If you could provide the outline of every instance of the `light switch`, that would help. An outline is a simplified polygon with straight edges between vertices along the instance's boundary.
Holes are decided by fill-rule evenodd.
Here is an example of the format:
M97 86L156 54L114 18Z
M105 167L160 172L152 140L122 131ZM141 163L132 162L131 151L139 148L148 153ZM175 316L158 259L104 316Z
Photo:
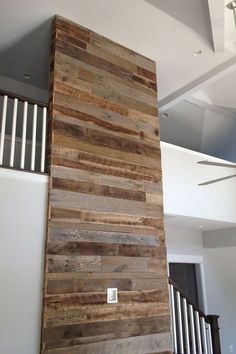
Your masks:
M116 288L107 288L107 303L118 303L118 289Z

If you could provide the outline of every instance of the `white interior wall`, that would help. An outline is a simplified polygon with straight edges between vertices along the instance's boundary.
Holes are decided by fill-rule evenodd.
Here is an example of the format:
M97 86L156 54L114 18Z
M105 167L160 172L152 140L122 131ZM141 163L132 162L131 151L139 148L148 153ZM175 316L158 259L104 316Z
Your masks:
M235 223L236 221L236 212L235 203L236 187L235 178L210 185L204 186L198 186L199 183L233 174L235 174L235 169L210 166L205 166L197 164L198 161L207 160L218 162L225 162L225 161L172 145L165 143L161 143L163 178L164 208L165 214L184 216Z
M0 169L0 223L1 227L0 268L0 280L1 284L0 299L0 353L9 354L39 354L41 318L41 302L45 235L48 177L30 173L11 171L13 170Z
M236 250L236 228L232 229L206 231L202 233L197 229L174 228L166 226L166 242L168 258L175 255L177 259L181 259L194 263L201 256L203 260L203 273L204 277L202 287L203 295L205 302L205 312L208 314L218 314L220 317L219 321L222 353L227 353L236 352L236 340L235 333L236 327L235 323L236 313L236 264L235 260Z
M219 323L221 340L221 347L222 353L227 353L236 352L236 335L235 337L236 327L235 321L236 315L236 264L235 259L236 251L236 247L218 248L204 249L205 276L207 287L206 287L208 303L208 309L209 313L220 315Z
M203 251L202 236L201 232L197 229L188 229L180 228L166 227L165 229L166 245L168 254L188 255L192 255L196 256L203 255Z
M208 305L208 309L210 313L215 313L220 315L220 320L219 322L221 329L220 331L221 335L222 353L227 353L236 352L236 338L235 334L236 328L235 320L236 316L236 247L236 229L231 229L219 230L203 232L204 258L206 282L208 283L207 290L207 296L209 300Z

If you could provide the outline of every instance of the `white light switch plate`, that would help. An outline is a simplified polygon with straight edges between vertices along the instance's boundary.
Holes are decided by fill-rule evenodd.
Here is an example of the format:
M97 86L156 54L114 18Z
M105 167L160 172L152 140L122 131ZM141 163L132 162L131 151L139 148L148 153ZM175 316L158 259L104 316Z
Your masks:
M118 289L116 288L107 288L107 303L118 303Z

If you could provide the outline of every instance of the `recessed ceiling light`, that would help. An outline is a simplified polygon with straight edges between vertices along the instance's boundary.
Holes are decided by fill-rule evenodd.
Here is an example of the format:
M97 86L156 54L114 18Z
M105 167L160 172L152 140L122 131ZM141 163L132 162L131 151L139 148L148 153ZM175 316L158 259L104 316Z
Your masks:
M163 112L162 115L163 118L166 118L170 115L166 112Z
M31 79L31 74L29 73L24 73L24 79L29 80Z
M199 50L195 50L193 53L193 56L200 56L203 52L200 48Z

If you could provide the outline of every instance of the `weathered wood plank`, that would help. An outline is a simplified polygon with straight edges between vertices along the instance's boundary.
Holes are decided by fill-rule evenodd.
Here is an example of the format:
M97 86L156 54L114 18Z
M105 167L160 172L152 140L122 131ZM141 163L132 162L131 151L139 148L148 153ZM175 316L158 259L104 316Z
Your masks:
M143 175L145 181L150 179L154 182L159 183L159 189L161 192L161 172L160 168L157 164L153 166L153 168L145 166L140 163L136 163L131 161L124 161L113 157L100 156L96 151L92 152L88 152L79 150L61 147L60 145L53 145L52 150L53 156L59 157L77 162L83 161L86 162L86 161L93 165L104 165L108 168L114 168L116 172L116 177L123 177L118 174L122 171L127 171L135 173L138 175ZM102 174L106 174L106 169L104 169ZM142 159L141 155L139 159Z
M97 91L101 86L101 91L98 91L98 97L103 96L105 92L109 89L112 93L112 100L119 101L126 105L132 103L132 99L137 101L142 102L148 105L156 107L157 105L156 96L153 95L151 91L145 90L141 91L139 87L135 86L129 82L128 86L126 81L125 81L116 77L114 79L113 75L105 72L103 76L98 73L98 70L94 71L92 66L85 63L80 63L76 62L75 66L68 70L68 63L63 62L62 66L58 67L55 73L55 80L61 83L65 83L69 82L71 86L77 89L85 88L85 91L90 94L93 94L95 88ZM118 93L119 91L122 96L119 100ZM82 85L86 82L86 86ZM62 54L58 54L59 57ZM109 82L106 81L109 79Z
M107 84L103 83L91 84L77 76L78 77L71 76L67 74L63 74L60 72L56 71L55 75L55 79L57 83L69 83L71 87L75 89L80 91L82 90L91 96L95 96L104 99L109 99L113 102L117 103L126 107L130 109L139 110L142 112L152 115L156 112L157 103L153 96L146 96L137 92L136 95L133 93L131 88L128 89L120 87L118 84Z
M148 69L140 66L131 61L127 60L123 57L121 57L109 51L104 48L100 47L88 42L88 43L82 41L77 39L78 37L74 36L73 33L67 34L68 32L58 29L57 34L57 40L63 41L77 47L87 50L87 52L94 56L109 62L110 63L114 64L126 69L131 72L135 72L141 76L143 76L151 81L156 82L155 65L152 64L152 69Z
M74 228L49 227L48 232L48 241L63 241L72 242L76 241L80 242L99 243L121 244L132 245L147 246L151 246L155 247L160 245L159 237L155 235L146 235L144 234L138 235L134 233L126 233L122 232L91 230L91 226L89 225L90 229L88 230L78 229L78 227ZM67 227L71 227L68 224Z
M90 31L81 26L74 26L76 25L69 22L71 21L66 20L59 16L57 16L55 26L57 31L60 30L64 31L64 32L73 37L81 39L81 40L86 42L90 42Z
M137 53L134 51L124 47L114 42L109 39L99 35L95 32L91 32L90 37L90 43L96 47L103 49L104 49L108 52L118 56L122 59L124 59L130 61L141 67L143 67L153 72L156 72L156 65L154 61Z
M72 210L78 210L83 209L90 210L94 210L102 212L108 212L112 209L114 213L120 213L132 215L138 215L146 217L152 217L154 218L162 215L163 211L162 206L155 203L151 203L135 201L120 199L109 197L96 196L88 194L65 191L55 189L51 189L50 193L51 203L51 207Z
M52 162L55 166L59 166L71 168L75 170L84 170L88 172L93 172L106 175L110 175L116 177L138 181L151 182L160 182L160 177L157 175L147 175L141 172L131 171L128 169L117 168L109 165L105 166L105 161L102 162L100 155L97 162L92 162L88 155L83 158L79 157L84 154L79 151L74 150L67 148L63 151L62 149L58 150L57 146L54 146L52 150L57 152L52 154ZM65 153L70 155L65 155ZM75 157L78 156L78 158Z
M125 189L114 187L110 187L105 185L101 185L89 182L83 181L77 182L72 180L57 178L52 178L52 188L67 191L72 191L89 194L107 196L115 198L130 200L142 201L146 201L146 194L143 192L136 192Z
M118 135L122 133L126 136L131 137L135 137L144 141L144 142L148 142L157 143L158 139L158 131L156 127L155 128L151 126L144 123L138 125L135 121L127 117L125 119L122 115L121 117L115 113L107 111L101 110L103 114L99 115L98 109L95 109L97 112L96 116L91 114L94 114L94 109L91 105L84 104L81 100L80 104L76 103L76 105L72 99L67 100L69 99L61 95L55 94L56 101L55 108L55 112L58 113L56 116L63 115L68 117L72 117L79 122L85 122L97 127L102 128L105 130L109 130L112 134Z
M59 349L49 349L42 352L44 354L108 354L125 354L123 353L136 354L158 353L160 354L164 352L166 353L170 353L169 349L171 346L171 338L170 333L166 332L168 333L155 334L133 337L122 339L118 339L102 342L86 344L87 345L77 345L65 348Z
M146 187L145 191L149 193L155 193L155 189L159 194L162 190L160 169L154 167L152 171L142 166L130 163L124 163L122 167L122 161L110 158L106 158L96 154L59 146L55 144L52 148L52 161L54 164L52 168L58 166L70 168L70 171L74 170L74 175L78 175L83 173L83 169L89 177L91 172L93 177L95 172L105 177L107 174L115 178L107 178L107 180L113 181L113 186L124 185L123 188L137 190L137 186L141 185L143 189ZM114 185L114 180L116 184ZM148 189L149 186L150 192Z
M122 133L130 137L136 137L142 141L150 141L156 144L159 140L159 130L156 124L151 124L146 122L146 117L142 120L135 119L136 115L123 116L115 112L103 109L85 102L82 100L74 99L71 97L64 96L60 94L55 94L55 104L54 108L56 113L76 118L79 122L86 122L107 130L114 134L114 133L118 134ZM84 81L84 85L87 85L86 81ZM155 118L151 120L155 120Z
M105 291L109 288L117 288L121 291L127 291L150 290L154 289L158 290L162 289L166 289L166 280L158 278L156 279L134 279L91 279L87 280L81 279L63 279L55 280L55 279L47 281L47 290L48 294L58 294L79 293L83 293L99 291Z
M121 188L126 189L133 191L138 191L146 193L146 196L151 194L154 195L162 195L162 189L161 182L158 177L156 178L158 182L153 183L146 180L148 175L143 174L143 178L141 174L141 168L138 175L135 169L135 164L134 167L134 171L132 171L132 165L129 170L128 166L127 168L130 172L135 172L135 175L131 174L132 178L128 178L128 175L126 174L127 177L123 177L125 165L122 173L122 169L118 167L112 166L112 161L108 159L104 159L97 157L97 165L103 165L104 167L102 171L100 167L100 173L91 171L89 167L85 170L81 169L77 169L59 165L53 165L51 169L51 173L52 177L59 178L69 179L73 181L85 181L98 184L105 185L111 187ZM73 162L73 160L83 160L83 154L73 151L65 149L59 149L55 145L52 149L54 155L65 160L68 152L70 154L70 158ZM90 166L92 165L93 157L91 160L89 156L85 158L90 162ZM107 164L110 163L111 167ZM144 181L141 180L142 177Z
M60 122L77 126L80 128L92 130L96 129L97 134L101 133L107 135L107 132L113 139L120 139L122 128L118 132L118 126L115 126L116 130L108 129L100 124L94 124L97 120L92 117L91 119L87 114L80 114L82 113L77 114L77 111L72 111L71 108L64 108L60 106L56 105L59 110L64 111L65 115L60 113L61 112L55 113L54 119ZM122 135L125 140L135 144L144 144L144 145L157 150L157 140L155 136L150 136L143 134L145 133L140 132L141 135L135 134L132 130L132 134L128 134L129 130L128 132L127 126L122 130L127 131ZM73 115L72 117L70 113Z
M47 311L45 308L45 325L50 326L62 326L70 324L78 324L96 322L100 322L107 321L112 320L136 318L158 316L167 316L169 313L169 303L155 303L151 302L140 304L141 303L134 304L130 303L126 304L114 304L106 307L102 305L81 306L81 308L77 310L77 309L57 311Z
M140 84L156 90L156 78L155 74L145 69L138 68L137 72L133 72L127 69L122 66L120 66L98 56L89 53L78 47L76 47L70 43L58 39L56 42L56 51L59 52L88 64L95 66L97 68L113 74L125 80L130 81L134 80L140 83ZM152 78L150 81L150 77Z
M62 221L70 221L75 222L101 224L110 225L110 227L117 226L122 226L137 227L141 230L148 228L152 230L163 228L163 222L162 217L146 217L135 215L118 213L106 212L102 212L83 209L79 210L72 210L60 208L56 208L51 206L50 209L50 218L55 220Z
M137 280L150 279L158 279L162 282L163 280L167 286L167 280L165 276L166 275L158 276L157 276L155 272L147 272L143 271L141 275L140 272L124 272L126 273L118 272L102 272L98 273L94 272L89 272L83 273L85 272L57 273L58 272L52 273L47 273L47 279L50 280L81 280L106 279L133 279Z
M46 311L51 312L74 310L78 310L91 305L92 306L98 308L103 308L103 304L107 308L107 296L105 291L101 292L93 292L74 294L63 294L49 295L45 297L45 301ZM137 303L141 303L141 304L150 302L157 303L167 303L167 295L168 289L156 290L128 291L119 291L119 306L128 303L136 304Z
M61 255L48 255L47 258L48 268L48 272L54 272L58 273L69 272L103 272L107 273L112 272L141 272L156 272L156 277L160 277L164 275L166 271L166 262L165 258L132 257L116 256L117 257L107 256L93 256ZM142 278L142 274L140 274L140 278Z
M143 335L159 333L166 333L170 327L170 320L169 316L160 317L156 317L138 318L134 320L129 319L120 321L105 321L101 324L99 323L88 323L81 325L73 325L43 328L43 339L47 344L45 349L52 348L69 346L75 344L86 344L104 340L105 336L108 335L108 339L125 338L140 335L141 332Z
M119 84L125 87L124 91L128 88L136 90L140 94L144 94L148 96L148 97L152 97L156 99L156 91L151 88L141 85L135 81L128 81L111 73L98 68L84 62L79 61L69 56L59 52L55 52L56 61L55 66L56 72L64 73L78 77L89 83L97 82L97 83L102 81L105 79L115 84Z
M54 131L59 134L75 138L93 145L97 145L111 148L129 152L141 155L145 155L149 157L157 158L159 155L159 148L152 146L149 143L148 145L143 142L137 142L137 141L125 138L121 138L115 135L108 134L104 131L100 131L86 127L81 126L76 124L72 124L68 122L61 121L63 120L54 119L53 124Z
M150 245L156 238L156 242L161 246L165 245L164 234L164 227L161 223L158 228L154 229L146 228L141 228L129 226L125 226L115 225L112 226L108 224L85 223L68 220L64 221L60 221L55 219L48 221L48 239L53 239L57 237L55 236L57 232L56 230L54 236L52 229L62 230L72 230L77 231L78 234L81 235L80 231L87 231L85 232L91 231L91 238L93 232L100 233L98 232L112 233L114 241L116 238L115 233L120 233L121 237L125 234L127 237L127 242L129 242L128 238L130 235L130 243L132 236L138 237L136 238L142 237L151 236L150 241ZM85 235L82 236L85 237Z
M124 244L106 243L90 242L68 241L54 241L47 243L47 254L50 255L98 255L117 256L140 257L165 257L166 253L165 247L158 247L139 245Z
M154 158L133 153L121 151L117 149L111 149L111 148L87 143L74 138L55 133L54 131L53 136L53 145L58 145L65 148L77 150L99 155L100 156L105 156L109 158L120 160L126 162L133 162L131 163L136 164L150 168L151 165L155 169L160 167L160 163L159 154Z
M87 31L81 30L79 31L79 36L78 35L78 34L74 35L75 34L71 32L68 34L67 30L66 32L62 30L58 29L56 33L56 39L59 40L66 42L68 42L73 45L80 48L84 49L88 49L87 48L89 40L89 34ZM80 38L78 37L82 38L83 39L78 39ZM64 30L66 30L65 27Z

